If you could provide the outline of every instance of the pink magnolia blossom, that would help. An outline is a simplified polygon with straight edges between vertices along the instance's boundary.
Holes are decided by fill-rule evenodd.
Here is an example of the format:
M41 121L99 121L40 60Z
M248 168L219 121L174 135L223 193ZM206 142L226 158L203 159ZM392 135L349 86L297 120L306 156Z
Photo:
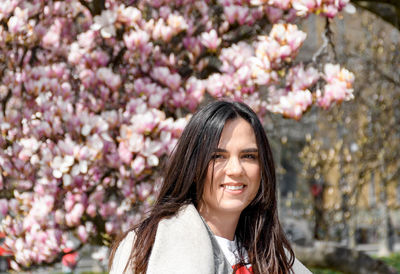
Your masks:
M114 24L117 18L117 14L115 11L109 10L105 10L99 15L94 17L94 23L91 28L94 30L100 30L101 35L105 38L109 38L116 35L116 32Z
M149 103L149 107L154 108L159 108L161 106L165 99L165 95L163 94L164 92L160 93L162 94L156 92L149 96L148 103Z
M285 10L289 8L292 1L290 0L270 0L268 3L271 5L275 6L281 9Z
M70 47L68 57L68 61L75 65L79 63L85 53L85 51L78 46L80 45L76 42L74 43L72 43Z
M52 211L54 204L54 197L49 195L48 195L35 199L31 209L30 214L36 220L45 220L48 214Z
M27 10L24 9L24 10L19 7L16 7L14 11L14 16L11 17L8 21L8 28L10 32L10 33L15 34L24 30L25 30L27 23L28 15Z
M288 92L280 91L282 95L277 95L277 101L274 102L273 99L267 108L271 111L283 114L286 117L292 118L297 120L300 119L304 111L307 110L312 103L312 93L308 90L299 90L295 91Z
M80 47L84 49L91 49L94 45L95 40L96 36L95 31L91 30L89 30L87 31L82 33L77 36L77 40Z
M172 133L174 137L176 137L180 136L189 119L191 118L191 115L188 115L185 117L177 119L173 125Z
M244 6L234 5L229 5L224 7L224 13L227 20L230 24L232 24L236 21L241 25L242 25L247 22L247 21L249 14L250 11L248 7Z
M81 203L77 203L73 206L72 210L65 215L66 224L69 226L73 226L78 225L83 214L85 209L83 205Z
M86 213L93 218L96 216L96 206L93 204L89 204L87 208L86 209Z
M310 10L311 11L314 11L317 7L317 1L313 0L298 0L292 2L292 7L295 9L298 16L304 16L308 14Z
M238 44L235 44L230 47L222 49L220 58L223 63L221 67L221 71L226 72L230 74L232 73L241 67L247 64L249 58L251 58L254 54L254 49L250 45L243 42L239 42Z
M217 32L213 29L209 32L204 32L201 36L201 43L207 48L211 50L216 50L222 42L222 39L218 37Z
M10 15L15 9L18 5L19 0L9 0L4 3L4 4L0 6L0 20Z
M306 33L303 32L299 30L298 29L297 25L291 24L275 24L272 29L269 36L273 38L278 41L281 45L284 43L289 45L292 51L296 51L302 44L306 37Z
M219 74L216 73L209 76L207 83L207 91L212 95L215 97L219 98L223 96L225 92L225 85L223 77Z
M323 95L321 95L320 89L317 93L318 103L322 108L329 108L330 106L333 102L337 102L339 103L345 100L346 101L352 99L353 99L353 89L348 88L346 82L336 81L328 85L327 83L325 86Z
M165 42L169 42L174 34L174 29L170 26L166 25L165 21L162 18L157 21L152 29L153 29L152 35L153 39L158 40L162 40Z
M143 182L138 185L137 185L136 189L140 199L143 201L151 194L153 187L153 185L147 182Z
M112 89L115 90L119 87L121 83L121 79L119 75L113 73L111 69L103 67L97 70L96 76L108 86Z
M354 98L353 93L352 84L354 80L354 75L347 70L343 68L341 70L340 65L326 64L324 68L324 78L327 82L326 86L325 84L323 95L320 89L317 93L317 101L319 105L323 108L327 109L332 103L336 102L340 103L340 102L349 100Z
M54 215L55 221L58 224L62 224L60 225L64 224L65 218L65 214L62 210L58 209L59 210L56 210Z
M141 156L137 155L139 156L136 156L132 163L131 167L133 171L136 175L139 175L145 168L145 159Z
M44 36L42 40L43 46L47 48L58 47L59 47L60 41L60 37L63 25L61 21L59 20L55 20L54 24L52 25Z
M319 73L315 68L311 67L307 69L304 69L303 65L299 65L294 67L289 71L289 74L287 78L287 85L291 86L292 91L293 90L304 90L310 87L316 83L316 82L320 77Z
M118 21L125 23L129 26L133 25L137 23L142 19L142 15L140 10L132 6L126 7L122 5L119 7L118 14Z
M128 49L132 50L139 49L143 49L148 42L149 42L150 36L147 32L143 31L132 31L128 34L125 34L123 38L126 46L127 46Z
M88 69L85 69L80 72L79 77L83 86L87 89L93 86L96 82L96 75L93 71Z
M8 201L5 199L0 199L0 212L3 217L5 217L7 215L8 211Z
M325 80L329 83L331 83L337 80L345 82L347 82L349 86L354 80L354 74L349 71L348 70L343 68L341 69L339 65L327 64L324 67L324 76Z
M335 17L339 11L339 7L334 4L329 4L331 5L326 5L322 10L322 12L326 17L331 18Z
M178 91L173 94L171 100L170 104L173 105L177 106L178 108L182 108L185 104L186 98L185 93L183 89L179 89Z
M150 111L146 111L145 113L135 114L137 115L132 116L131 120L133 125L132 126L134 131L138 133L149 133L154 129L157 124L157 117L154 113Z
M167 23L172 29L175 35L184 30L188 28L188 25L184 17L178 14L172 14L172 13L168 15Z
M113 215L115 212L117 208L117 203L114 201L110 201L107 203L101 204L100 207L99 211L100 213L103 217L107 217Z
M191 77L187 80L186 85L186 95L187 93L186 105L189 110L195 110L196 108L202 100L205 92L205 86L204 82L199 80L194 77Z
M80 225L77 230L77 233L79 238L81 242L86 243L88 239L88 232L86 230L85 226L81 225Z
M110 59L109 55L104 52L105 51L100 50L96 50L91 53L91 58L93 61L93 63L98 65L99 66L106 66Z
M122 161L123 162L127 164L131 162L132 158L132 153L129 148L128 144L125 142L121 142L119 145L118 149L118 153L120 158Z
M157 80L169 87L171 90L176 91L179 87L181 84L181 77L178 73L174 73L170 71L167 67L155 67L152 72L151 75Z
M107 233L112 234L116 228L115 224L111 222L106 222L105 225L105 229Z
M271 23L276 23L283 17L284 13L282 9L277 8L270 6L265 7L268 18Z

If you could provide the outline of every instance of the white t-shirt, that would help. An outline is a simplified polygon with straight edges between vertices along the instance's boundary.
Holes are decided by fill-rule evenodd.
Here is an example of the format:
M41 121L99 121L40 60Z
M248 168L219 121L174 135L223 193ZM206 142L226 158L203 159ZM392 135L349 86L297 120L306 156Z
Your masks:
M228 239L217 236L214 235L218 243L226 258L234 270L236 265L241 263L236 239L233 241L228 240ZM294 264L292 268L293 273L300 274L312 274L302 263L295 258ZM252 269L251 264L247 263L246 266L240 266L235 273L240 274L251 274L253 273ZM244 248L242 253L244 257L244 262L248 262L248 253Z
M232 241L229 240L225 238L217 236L215 236L216 239L227 260L234 269L240 264L242 263L240 259L240 256L236 239ZM252 273L251 264L247 264L244 266L240 265L238 269L237 273ZM248 256L247 252L244 248L242 251L244 258L243 257L244 262L248 262Z

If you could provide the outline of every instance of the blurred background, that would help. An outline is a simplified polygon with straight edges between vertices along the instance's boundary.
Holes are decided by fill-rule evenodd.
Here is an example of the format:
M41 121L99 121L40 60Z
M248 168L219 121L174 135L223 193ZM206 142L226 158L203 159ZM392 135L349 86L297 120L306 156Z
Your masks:
M35 1L7 0L0 5L0 208L0 270L4 272L49 273L103 273L107 271L108 249L115 236L136 224L150 209L162 181L160 175L162 163L173 148L191 114L207 102L221 98L244 101L254 109L262 120L273 149L279 186L279 211L281 220L298 258L315 273L398 273L400 265L400 1L228 0L219 1L167 0L101 0Z

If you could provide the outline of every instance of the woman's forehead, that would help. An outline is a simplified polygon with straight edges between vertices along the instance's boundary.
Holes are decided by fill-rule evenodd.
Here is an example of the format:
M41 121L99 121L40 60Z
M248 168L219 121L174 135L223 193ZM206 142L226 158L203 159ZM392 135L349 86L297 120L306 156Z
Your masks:
M218 144L218 148L224 147L230 144L243 145L248 145L249 147L253 147L257 148L257 144L254 130L250 123L242 118L235 118L237 119L227 121L222 131Z

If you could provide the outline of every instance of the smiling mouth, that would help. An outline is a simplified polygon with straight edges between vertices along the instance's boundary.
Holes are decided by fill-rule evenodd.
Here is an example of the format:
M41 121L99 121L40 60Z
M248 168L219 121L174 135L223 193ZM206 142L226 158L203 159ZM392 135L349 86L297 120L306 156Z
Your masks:
M244 185L222 185L223 188L229 190L241 190L246 186Z

